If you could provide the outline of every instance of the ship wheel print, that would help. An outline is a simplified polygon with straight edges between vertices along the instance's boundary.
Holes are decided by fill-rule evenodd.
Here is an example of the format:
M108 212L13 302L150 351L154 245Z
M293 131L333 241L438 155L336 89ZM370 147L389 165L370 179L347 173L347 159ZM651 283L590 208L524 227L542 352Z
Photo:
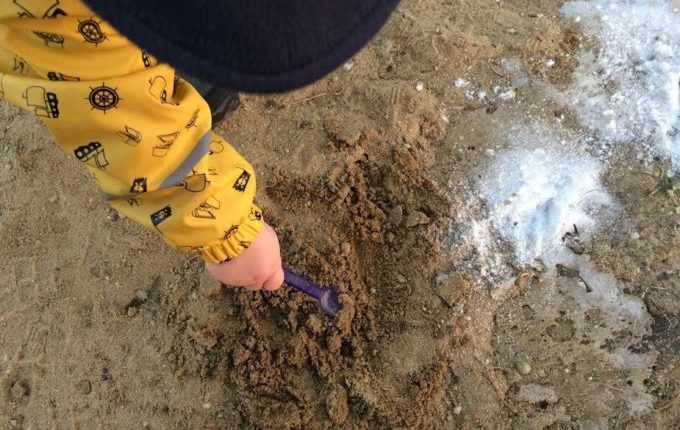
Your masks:
M100 22L98 22L92 18L81 21L79 19L78 31L84 38L85 42L93 44L96 46L107 39L106 35L102 31L100 26Z
M90 87L91 91L88 99L93 109L95 109L105 112L116 107L121 99L114 88L109 87L103 82L102 85L94 88Z

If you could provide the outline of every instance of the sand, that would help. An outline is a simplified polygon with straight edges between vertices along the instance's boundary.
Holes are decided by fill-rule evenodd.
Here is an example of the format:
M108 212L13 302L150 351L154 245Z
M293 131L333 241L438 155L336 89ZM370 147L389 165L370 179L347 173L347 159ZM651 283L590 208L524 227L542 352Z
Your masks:
M258 199L269 221L279 232L286 264L324 284L335 285L347 294L345 309L337 320L326 319L309 300L292 291L254 294L220 287L204 273L201 261L170 251L161 240L108 209L83 168L55 147L48 133L29 115L0 104L0 260L4 262L0 275L0 428L149 429L413 428L418 429L497 428L672 428L679 423L680 214L669 190L651 191L669 165L662 160L640 160L637 150L625 145L613 147L600 180L620 208L576 245L571 242L558 268L517 263L513 246L494 229L480 181L505 148L511 128L540 123L581 135L580 113L558 97L572 88L581 53L598 46L574 20L560 16L561 1L437 1L405 1L386 28L365 51L323 81L289 95L244 97L242 107L217 128L257 167L260 187ZM573 146L575 160L589 151Z

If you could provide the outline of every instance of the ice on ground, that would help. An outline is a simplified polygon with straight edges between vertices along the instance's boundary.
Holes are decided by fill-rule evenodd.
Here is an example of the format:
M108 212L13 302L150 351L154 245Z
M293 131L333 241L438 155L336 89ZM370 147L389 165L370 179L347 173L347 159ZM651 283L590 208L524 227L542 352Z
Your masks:
M568 93L569 103L576 106L582 123L595 131L608 143L632 142L640 146L644 154L670 159L675 171L680 170L680 14L665 0L594 0L590 1L570 1L561 8L564 15L575 19L581 23L586 34L600 41L600 53L588 52L581 55L579 67L575 74L575 84Z
M520 59L514 58L502 58L500 64L502 69L510 76L511 80L512 87L516 88L520 88L525 86L530 83L530 79L526 72L522 68L522 63Z
M599 272L589 260L576 257L571 264L578 269L580 281L584 284L584 288L558 288L562 300L573 300L574 309L568 314L575 324L576 332L588 337L592 350L598 351L607 365L624 372L629 382L616 394L627 401L629 416L648 411L653 407L654 397L648 393L645 381L651 374L651 368L657 359L657 353L653 350L640 351L630 347L650 335L653 320L649 314L643 300L638 297L626 294L613 276ZM625 332L630 338L629 342L617 344L610 341ZM588 317L599 314L607 324L592 324Z
M454 86L457 88L464 88L468 86L470 82L462 78L459 78L454 81Z
M601 164L589 155L578 154L559 148L537 148L533 145L522 144L519 148L498 153L482 181L481 187L489 208L491 222L502 237L513 244L517 261L521 264L530 264L539 257L546 265L551 266L564 248L562 238L576 226L581 234L595 231L597 214L604 208L613 206L613 200L605 190L600 180ZM535 136L535 142L545 140L546 136Z
M516 94L515 90L511 88L504 88L499 86L495 86L493 89L494 94L501 100L503 101L507 101L511 100L515 98Z

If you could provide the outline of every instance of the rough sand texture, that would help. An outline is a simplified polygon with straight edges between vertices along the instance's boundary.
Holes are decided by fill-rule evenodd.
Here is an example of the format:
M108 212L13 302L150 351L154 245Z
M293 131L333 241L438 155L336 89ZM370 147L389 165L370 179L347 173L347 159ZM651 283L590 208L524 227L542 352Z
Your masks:
M484 207L467 198L510 121L563 118L566 127L578 128L570 109L544 94L546 85L559 89L568 85L577 63L574 54L585 47L578 25L559 18L560 1L406 1L380 36L348 66L313 86L279 97L245 97L242 108L218 127L259 170L259 200L280 235L287 264L323 283L336 285L348 294L342 315L335 322L324 318L310 302L296 293L256 294L218 288L203 272L201 262L168 249L158 237L119 217L100 200L93 182L77 163L55 148L45 130L32 118L2 104L0 109L0 261L0 428L122 429L367 428L671 428L679 426L680 227L673 202L660 192L650 196L650 169L623 150L603 181L625 211L581 248L580 266L564 267L557 275L514 267L511 249L495 244L486 252L473 220L483 218ZM617 288L603 292L652 316L637 320L633 311L623 314L584 296L583 279L595 278L605 272ZM468 80L470 91L517 87L515 97L469 98L452 83L459 78ZM502 65L513 57L526 77Z

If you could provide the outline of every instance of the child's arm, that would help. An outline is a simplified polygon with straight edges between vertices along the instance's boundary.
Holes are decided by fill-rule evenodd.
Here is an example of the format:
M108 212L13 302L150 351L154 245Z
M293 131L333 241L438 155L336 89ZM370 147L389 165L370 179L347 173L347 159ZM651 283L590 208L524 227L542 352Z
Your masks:
M122 37L79 2L68 0L60 2L34 0L29 2L4 2L0 7L0 97L32 112L41 118L54 135L59 146L82 162L92 173L112 206L131 219L162 234L166 241L184 252L199 252L208 263L219 264L233 260L252 244L265 226L261 212L253 203L256 187L253 169L227 142L211 132L211 117L208 105L191 85L176 76L172 68L157 61ZM247 285L258 287L266 283L276 270L250 267L245 260L267 257L267 266L281 266L276 237L269 234L257 239L271 249L274 240L276 250L244 253L244 257L213 272L222 275L221 280L244 286L224 267L254 269Z

